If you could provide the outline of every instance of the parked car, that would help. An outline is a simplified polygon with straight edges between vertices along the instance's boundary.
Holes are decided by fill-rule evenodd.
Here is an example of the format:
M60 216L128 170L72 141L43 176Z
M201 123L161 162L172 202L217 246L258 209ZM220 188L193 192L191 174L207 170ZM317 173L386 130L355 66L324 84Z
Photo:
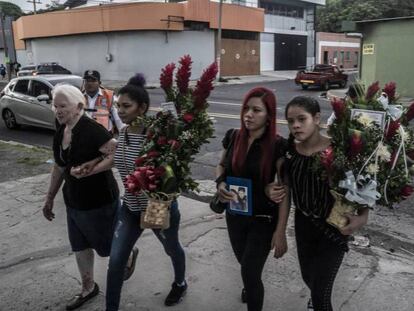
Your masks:
M80 89L82 85L83 81L82 77L74 75L44 75L40 76L31 76L19 77L11 80L7 85L0 93L0 112L5 124L8 129L15 129L22 125L28 125L50 129L55 129L55 119L51 103L51 91L56 84L61 83L68 83L74 85Z
M340 88L344 88L346 86L348 77L345 73L336 66L332 65L327 65L319 64L314 66L312 70L302 70L298 71L295 79L295 83L302 86L302 89L306 89L310 86L316 86L324 90L328 90L332 84L339 85Z
M63 67L57 63L41 63L43 64L35 65L30 65L22 67L20 69L17 74L18 77L25 76L35 75L46 74L73 74L69 70Z

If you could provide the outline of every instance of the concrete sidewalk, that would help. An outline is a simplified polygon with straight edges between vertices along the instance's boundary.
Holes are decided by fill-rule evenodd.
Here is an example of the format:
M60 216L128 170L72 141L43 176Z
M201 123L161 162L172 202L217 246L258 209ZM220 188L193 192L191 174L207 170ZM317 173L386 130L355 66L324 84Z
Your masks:
M253 83L257 83L277 81L286 80L291 80L295 78L297 71L263 71L260 75L256 75L227 77L223 77L227 82L214 82L214 86L227 85L244 84ZM116 90L123 86L128 82L125 80L103 80L102 85L108 88ZM159 82L153 83L147 83L147 88L159 88L160 86ZM189 85L193 86L196 84L197 80L191 80Z
M55 207L56 219L50 223L43 218L41 210L50 175L46 174L0 184L0 240L1 246L0 269L0 311L64 310L66 301L79 290L80 280L73 255L70 251L66 228L65 211L61 194L56 198ZM351 247L340 270L333 293L335 310L350 311L383 311L387 310L400 311L413 310L414 300L414 240L412 200L397 211L381 210L371 214L369 225L363 233L369 235L372 245L368 248ZM189 286L188 293L182 303L168 309L190 311L233 311L246 309L239 299L242 286L239 269L229 244L225 222L222 216L214 215L206 204L181 196L179 202L182 216L180 236L187 258L187 279ZM121 303L122 310L166 310L162 303L169 290L172 279L172 267L160 244L151 231L146 231L138 242L140 250L135 273L124 285ZM301 279L297 259L291 218L288 233L289 251L282 259L276 260L270 255L262 275L266 289L264 311L295 311L306 310L306 304L309 294ZM96 257L95 278L101 289L99 296L78 310L104 310L104 301L107 259ZM203 194L212 194L212 182L202 182Z

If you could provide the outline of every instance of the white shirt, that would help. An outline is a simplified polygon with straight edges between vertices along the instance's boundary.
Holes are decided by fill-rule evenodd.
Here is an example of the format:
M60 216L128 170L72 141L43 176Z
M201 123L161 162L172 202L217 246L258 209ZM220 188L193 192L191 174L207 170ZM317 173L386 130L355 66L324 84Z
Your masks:
M113 101L111 107L110 112L110 119L109 126L108 130L111 131L113 127L113 123L114 123L118 130L119 133L121 130L125 125L121 120L118 114L117 110L114 105ZM95 109L95 107L98 96L103 96L103 94L101 88L99 88L98 91L93 97L89 96L89 94L85 93L88 103L88 108L91 109ZM89 111L85 113L92 118L93 116L93 111Z

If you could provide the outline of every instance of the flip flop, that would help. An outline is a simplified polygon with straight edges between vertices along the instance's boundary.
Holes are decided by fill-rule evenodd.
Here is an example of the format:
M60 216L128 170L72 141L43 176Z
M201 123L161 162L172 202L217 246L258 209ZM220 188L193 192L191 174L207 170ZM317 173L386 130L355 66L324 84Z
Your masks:
M94 284L94 289L88 295L84 296L83 296L80 294L74 296L71 300L66 306L66 310L73 310L78 308L84 304L86 302L94 297L99 294L99 287L97 283Z
M128 266L125 267L123 280L125 281L129 279L132 275L135 269L136 261L139 251L140 250L136 247L134 247L132 251L132 259L131 264L128 268Z

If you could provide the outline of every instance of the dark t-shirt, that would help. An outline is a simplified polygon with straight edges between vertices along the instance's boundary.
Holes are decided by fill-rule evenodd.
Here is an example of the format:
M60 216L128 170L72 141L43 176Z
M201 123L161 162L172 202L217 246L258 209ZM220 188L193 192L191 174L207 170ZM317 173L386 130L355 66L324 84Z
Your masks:
M70 175L70 171L71 167L76 166L96 158L102 155L99 149L113 137L103 126L86 116L82 116L78 122L72 130L72 138L70 146L65 150L62 149L62 142L65 125L59 126L55 135L53 144L54 158L57 165L65 168L64 173L64 182L63 192L65 204L69 207L81 210L87 210L99 208L106 204L113 202L119 195L118 185L113 175L111 169L88 177L78 179Z
M259 138L254 141L250 147L244 163L242 167L242 172L238 175L233 173L232 170L231 160L233 155L233 143L230 143L236 138L236 133L234 129L230 129L226 134L222 142L223 146L227 151L224 166L226 175L250 179L252 180L253 208L253 215L268 215L277 217L278 205L272 201L266 196L265 191L266 184L263 183L261 176L261 165L262 153L261 142L262 138ZM286 144L286 140L279 136L275 139L275 145L272 162L275 164L272 168L271 176L275 176L276 173L276 160L284 156Z

